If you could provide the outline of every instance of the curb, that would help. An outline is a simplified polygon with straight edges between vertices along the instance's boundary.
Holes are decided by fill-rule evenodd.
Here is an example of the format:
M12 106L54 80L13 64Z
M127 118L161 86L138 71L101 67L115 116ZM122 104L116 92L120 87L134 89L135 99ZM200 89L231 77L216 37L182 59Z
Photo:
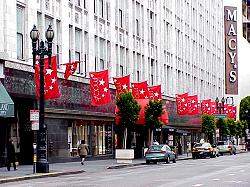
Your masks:
M13 177L2 179L0 179L0 184L11 182L21 181L33 179L49 177L55 177L59 176L64 175L79 174L85 172L84 170L77 170L77 171L61 172L55 172L39 174L35 174L23 176L17 177Z
M130 167L138 166L143 165L148 165L144 162L140 162L142 163L128 164L119 165L111 166L107 167L107 169L120 169ZM178 159L177 157L177 161L186 160L192 159L192 157L189 157L187 158Z

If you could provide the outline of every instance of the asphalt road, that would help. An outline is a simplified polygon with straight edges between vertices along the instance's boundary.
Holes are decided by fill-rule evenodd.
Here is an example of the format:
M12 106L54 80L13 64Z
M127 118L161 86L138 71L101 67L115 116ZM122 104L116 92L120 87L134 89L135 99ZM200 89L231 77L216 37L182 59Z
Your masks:
M180 161L175 164L172 163L168 164L162 163L137 166L129 168L105 170L90 172L86 171L85 173L74 175L55 177L36 179L4 184L5 187L42 187L54 187L58 186L69 187L74 186L78 187L83 186L92 187L90 186L113 187L138 187L136 186L145 187L172 187L176 186L183 187L201 186L212 187L229 187L233 186L238 187L250 187L250 153L241 153L243 154L231 155L233 156L227 155L216 158L212 158Z

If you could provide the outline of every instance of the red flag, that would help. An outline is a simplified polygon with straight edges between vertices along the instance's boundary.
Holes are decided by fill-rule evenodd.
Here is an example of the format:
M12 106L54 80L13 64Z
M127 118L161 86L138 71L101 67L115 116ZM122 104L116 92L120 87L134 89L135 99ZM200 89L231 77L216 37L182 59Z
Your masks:
M211 114L217 114L218 113L216 105L216 102L211 102Z
M177 94L176 97L177 113L179 115L183 115L188 114L188 93L183 93L185 94Z
M131 88L132 86L132 93L135 99L147 99L149 98L148 89L147 83L145 80L144 82L136 83L130 83L132 84Z
M202 108L202 114L206 114L211 115L211 99L206 99L208 100L203 100L201 104Z
M80 61L75 61L77 62L70 62L63 65L66 65L66 68L64 76L65 79L68 79L68 77L74 74L77 68L77 66L79 62Z
M125 92L130 90L130 75L128 75L123 77L117 78L113 77L113 79L116 89L116 93L118 96L121 92Z
M233 117L236 121L236 117L237 107L235 106L233 106L232 113L233 113Z
M48 58L45 58L44 61L44 100L59 98L60 96L58 85L57 70L56 56L52 56L51 59L51 70L49 67L49 62ZM36 91L37 99L41 98L40 97L40 68L38 60L36 66L35 71L35 75Z
M156 85L158 86L149 86L148 88L149 98L153 100L158 100L162 99L161 90L161 85Z
M90 84L92 99L92 103L90 103L94 106L96 106L109 103L110 101L111 103L111 97L109 87L109 83L108 70L103 70L105 71L95 72L90 72Z
M190 115L194 115L198 114L199 110L198 109L198 96L196 95L192 95L194 96L188 96L188 114Z
M228 114L228 118L234 119L232 118L234 118L233 107L232 105L228 105L227 108L228 113L226 114Z
M224 104L224 107L222 111L221 110L222 114L227 114L228 116L229 112L229 105L228 104Z

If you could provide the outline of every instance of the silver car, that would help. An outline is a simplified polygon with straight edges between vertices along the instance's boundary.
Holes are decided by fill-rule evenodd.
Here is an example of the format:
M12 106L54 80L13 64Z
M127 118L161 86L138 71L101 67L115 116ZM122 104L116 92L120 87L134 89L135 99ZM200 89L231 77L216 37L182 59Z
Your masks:
M220 141L217 143L217 147L220 154L221 155L226 154L224 153L229 153L230 155L235 154L236 154L236 147L231 141L227 140L228 141Z

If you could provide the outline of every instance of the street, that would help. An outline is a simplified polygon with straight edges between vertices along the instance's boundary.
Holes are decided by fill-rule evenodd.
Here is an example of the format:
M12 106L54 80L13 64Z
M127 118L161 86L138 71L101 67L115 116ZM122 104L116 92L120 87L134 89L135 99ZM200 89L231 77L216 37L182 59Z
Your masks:
M191 186L209 186L213 187L218 186L222 187L235 186L250 186L250 153L241 153L243 154L221 156L217 158L198 159L194 160L192 159L179 161L175 164L171 163L169 164L162 163L137 166L128 168L118 169L92 170L88 170L88 163L87 161L83 167L87 171L81 174L37 179L1 184L6 187L18 186L21 187L37 187L44 186L48 187L61 186L105 186L109 187L116 186L138 186L149 187L153 186L156 187Z

